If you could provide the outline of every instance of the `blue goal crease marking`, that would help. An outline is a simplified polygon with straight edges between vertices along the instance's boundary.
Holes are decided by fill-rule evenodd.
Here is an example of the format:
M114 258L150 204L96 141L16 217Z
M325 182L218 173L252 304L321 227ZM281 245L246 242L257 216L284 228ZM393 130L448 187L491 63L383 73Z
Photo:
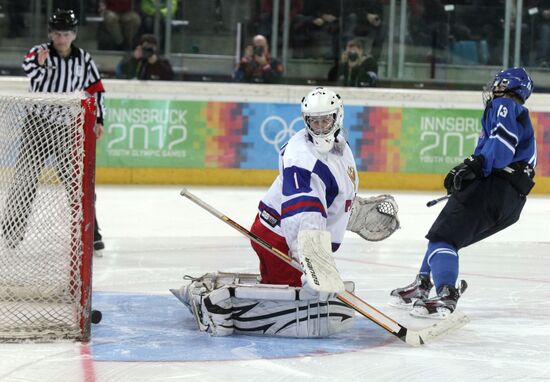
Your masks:
M369 320L356 318L351 330L328 338L312 339L302 339L262 336L249 336L239 335L224 337L213 337L197 329L195 319L184 305L171 294L147 294L104 292L93 292L93 307L104 314L101 323L92 325L91 352L95 361L140 362L172 362L221 361L288 358L337 354L360 351L388 344L388 340L394 340Z

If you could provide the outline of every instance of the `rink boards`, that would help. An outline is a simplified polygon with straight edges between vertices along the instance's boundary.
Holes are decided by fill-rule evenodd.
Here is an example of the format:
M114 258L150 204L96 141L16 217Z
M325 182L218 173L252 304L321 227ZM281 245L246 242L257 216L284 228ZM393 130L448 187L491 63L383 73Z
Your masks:
M300 99L312 88L303 86L253 85L246 84L107 80L105 135L97 144L97 184L160 184L265 185L270 184L276 174L278 150L295 132L303 128L300 112ZM473 152L479 134L482 109L481 92L396 89L370 89L335 88L346 102L344 124L349 144L355 154L360 177L360 187L420 190L438 190L447 171ZM538 161L535 193L550 193L550 95L535 93L527 103L536 133L538 152ZM0 81L5 91L24 91L27 84L25 78L7 78Z

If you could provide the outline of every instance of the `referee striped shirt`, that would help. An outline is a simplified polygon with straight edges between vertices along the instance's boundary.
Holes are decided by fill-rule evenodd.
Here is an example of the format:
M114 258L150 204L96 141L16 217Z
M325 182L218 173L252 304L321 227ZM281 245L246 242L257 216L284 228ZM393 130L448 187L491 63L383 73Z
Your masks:
M34 46L24 58L22 65L23 69L30 81L30 92L59 93L81 91L85 91L96 98L97 106L97 122L103 124L103 119L105 114L104 97L105 90L96 66L89 53L82 49L72 45L70 55L64 58L59 55L51 42ZM38 65L38 51L41 49L48 49L49 53L43 65Z

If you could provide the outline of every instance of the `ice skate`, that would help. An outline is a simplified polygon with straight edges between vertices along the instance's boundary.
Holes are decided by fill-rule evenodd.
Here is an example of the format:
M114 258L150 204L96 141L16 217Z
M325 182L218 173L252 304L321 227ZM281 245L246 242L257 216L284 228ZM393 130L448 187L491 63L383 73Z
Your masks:
M458 300L467 288L467 282L461 279L459 289L453 286L445 285L439 288L437 295L431 298L423 300L417 300L413 305L413 307L410 313L412 316L425 318L444 319L446 318L455 311Z
M20 244L23 240L23 235L19 235L15 234L16 235L8 235L4 238L5 246L10 249L14 250L18 248Z
M26 222L19 219L15 219L14 221L11 221L11 224L3 223L2 226L2 237L4 240L6 247L10 249L17 249L18 247L24 239L26 231Z
M433 286L429 275L418 274L412 283L402 288L394 289L390 294L390 298L389 305L403 309L408 309L412 307L415 301L428 299L431 290Z
M102 235L96 230L94 232L93 253L95 257L103 257L103 250L105 247L105 245L102 239Z

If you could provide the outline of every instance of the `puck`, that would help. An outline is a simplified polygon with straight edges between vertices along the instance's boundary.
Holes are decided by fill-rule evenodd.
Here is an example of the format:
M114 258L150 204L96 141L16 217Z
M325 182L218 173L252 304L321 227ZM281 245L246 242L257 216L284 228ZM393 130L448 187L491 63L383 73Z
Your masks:
M91 321L93 324L97 324L100 323L101 319L102 319L102 315L101 311L97 310L92 310L91 317Z

